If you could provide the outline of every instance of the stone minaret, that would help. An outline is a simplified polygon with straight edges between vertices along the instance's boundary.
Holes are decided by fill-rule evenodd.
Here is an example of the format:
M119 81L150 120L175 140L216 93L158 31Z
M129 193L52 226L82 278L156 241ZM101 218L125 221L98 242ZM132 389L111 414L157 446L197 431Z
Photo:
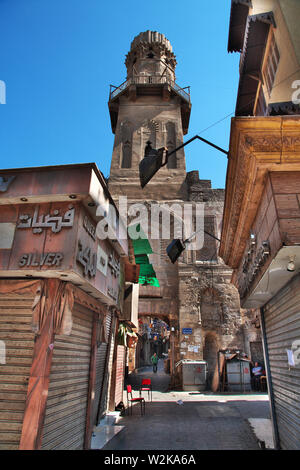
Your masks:
M152 199L159 200L184 198L186 192L184 183L186 175L185 168L185 157L183 149L172 155L166 167L162 168L145 188L141 191L139 179L139 163L143 157L147 141L151 142L153 148L168 147L169 151L183 143L183 135L187 133L191 108L189 92L179 87L175 81L175 74L176 60L170 43L163 34L147 31L139 34L132 42L130 50L126 57L127 77L126 81L117 88L111 88L109 103L112 129L115 134L115 138L109 182L110 191L113 195L126 194L129 198L141 200Z
M186 174L184 150L177 151L167 166L160 169L153 179L141 190L139 176L139 163L144 156L146 144L150 141L153 148L168 147L169 151L181 145L188 129L191 106L188 89L182 89L175 82L176 60L170 44L163 34L147 31L138 35L133 41L125 62L127 69L127 79L121 86L111 88L109 103L112 128L115 138L109 181L109 188L117 204L119 195L126 195L129 203L146 202L148 212L151 203L161 203L171 206L174 202L182 207L187 202L194 206L198 203L204 203L204 229L219 238L225 191L212 189L210 180L201 180L197 171ZM253 332L243 329L238 292L230 282L231 270L217 257L218 247L216 240L206 234L204 238L204 246L199 250L185 251L174 265L166 255L166 248L173 238L187 238L194 231L184 225L185 233L180 235L171 232L170 239L157 239L148 233L153 253L149 257L161 287L140 285L139 317L157 317L167 322L174 331L171 335L171 372L173 379L180 379L179 359L208 360L208 386L215 390L218 385L218 350L229 347L249 351L249 341L244 345L244 337L255 338ZM202 143L198 151L206 151ZM191 334L184 334L188 327Z

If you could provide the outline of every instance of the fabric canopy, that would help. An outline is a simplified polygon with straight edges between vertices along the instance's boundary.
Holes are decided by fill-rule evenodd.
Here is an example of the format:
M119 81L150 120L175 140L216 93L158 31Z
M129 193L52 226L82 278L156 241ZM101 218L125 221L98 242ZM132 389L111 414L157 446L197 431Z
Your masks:
M149 254L153 253L151 246L148 240L146 235L139 224L134 224L136 225L129 226L128 229L128 233L132 241L133 246L134 250L134 254L137 255Z
M149 260L147 255L153 253L150 243L140 225L141 224L136 224L128 227L128 233L132 241L133 249L134 251L135 261L140 267L139 279L138 282L143 285L148 285L159 286L159 282L156 276L155 270Z

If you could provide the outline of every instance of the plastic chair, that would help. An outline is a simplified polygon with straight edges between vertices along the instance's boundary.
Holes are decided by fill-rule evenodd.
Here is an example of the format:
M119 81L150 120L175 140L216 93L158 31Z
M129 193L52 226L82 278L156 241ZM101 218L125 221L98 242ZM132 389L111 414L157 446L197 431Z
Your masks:
M151 403L152 401L152 390L151 379L142 379L142 383L140 389L140 396L142 395L141 392L143 391L147 391L148 393L148 400L151 395Z
M139 402L141 405L141 415L145 414L145 401L143 397L138 397L134 398L132 394L132 389L131 385L127 385L126 390L127 388L127 406L128 406L130 402L131 416L132 414L132 404L136 402ZM130 395L130 399L129 397Z

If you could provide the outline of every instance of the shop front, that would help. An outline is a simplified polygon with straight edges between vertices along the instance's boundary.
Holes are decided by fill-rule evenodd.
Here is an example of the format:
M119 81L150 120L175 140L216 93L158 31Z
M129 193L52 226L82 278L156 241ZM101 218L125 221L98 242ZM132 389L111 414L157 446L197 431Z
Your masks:
M289 449L300 449L300 388L300 315L299 311L300 285L300 143L299 135L300 125L300 116L281 116L274 118L236 118L232 120L230 152L227 174L225 208L220 254L226 263L234 269L232 281L238 289L241 297L241 306L246 309L257 309L260 318L263 338L264 356L270 401L274 441L276 448Z
M0 338L5 353L2 358L0 380L1 398L0 449L89 449L93 427L98 424L108 408L115 340L118 323L123 308L124 286L123 265L128 253L127 240L116 209L107 189L105 181L95 164L52 167L1 171L0 181L5 182L0 188ZM107 215L115 236L107 239L99 238L97 230L98 224L104 223Z

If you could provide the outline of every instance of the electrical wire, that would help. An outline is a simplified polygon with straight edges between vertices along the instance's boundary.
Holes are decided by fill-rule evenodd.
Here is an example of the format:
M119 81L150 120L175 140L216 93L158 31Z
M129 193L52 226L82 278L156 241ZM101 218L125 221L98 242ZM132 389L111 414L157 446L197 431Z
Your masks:
M199 134L201 134L205 132L211 128L217 125L225 120L231 116L235 115L235 111L233 111L209 126L199 132ZM272 90L283 83L297 73L300 72L300 68L285 78L277 84L273 86ZM245 108L246 108L255 101L255 98L254 98L242 107L239 109L242 110Z
M203 260L204 262L206 261L211 262L216 256L218 252L219 247L217 245L216 251L215 249L214 253L211 258L207 260ZM186 262L182 260L180 260L180 263L185 264L190 266L195 264L195 262ZM155 252L153 251L150 255L154 254L155 255L162 256L162 253ZM205 265L205 268L213 269L214 266L210 265ZM215 237L212 238L215 238L217 242L220 242L220 240ZM212 235L207 232L204 232L210 235ZM198 251L200 250L195 250ZM218 262L217 264L219 264Z

